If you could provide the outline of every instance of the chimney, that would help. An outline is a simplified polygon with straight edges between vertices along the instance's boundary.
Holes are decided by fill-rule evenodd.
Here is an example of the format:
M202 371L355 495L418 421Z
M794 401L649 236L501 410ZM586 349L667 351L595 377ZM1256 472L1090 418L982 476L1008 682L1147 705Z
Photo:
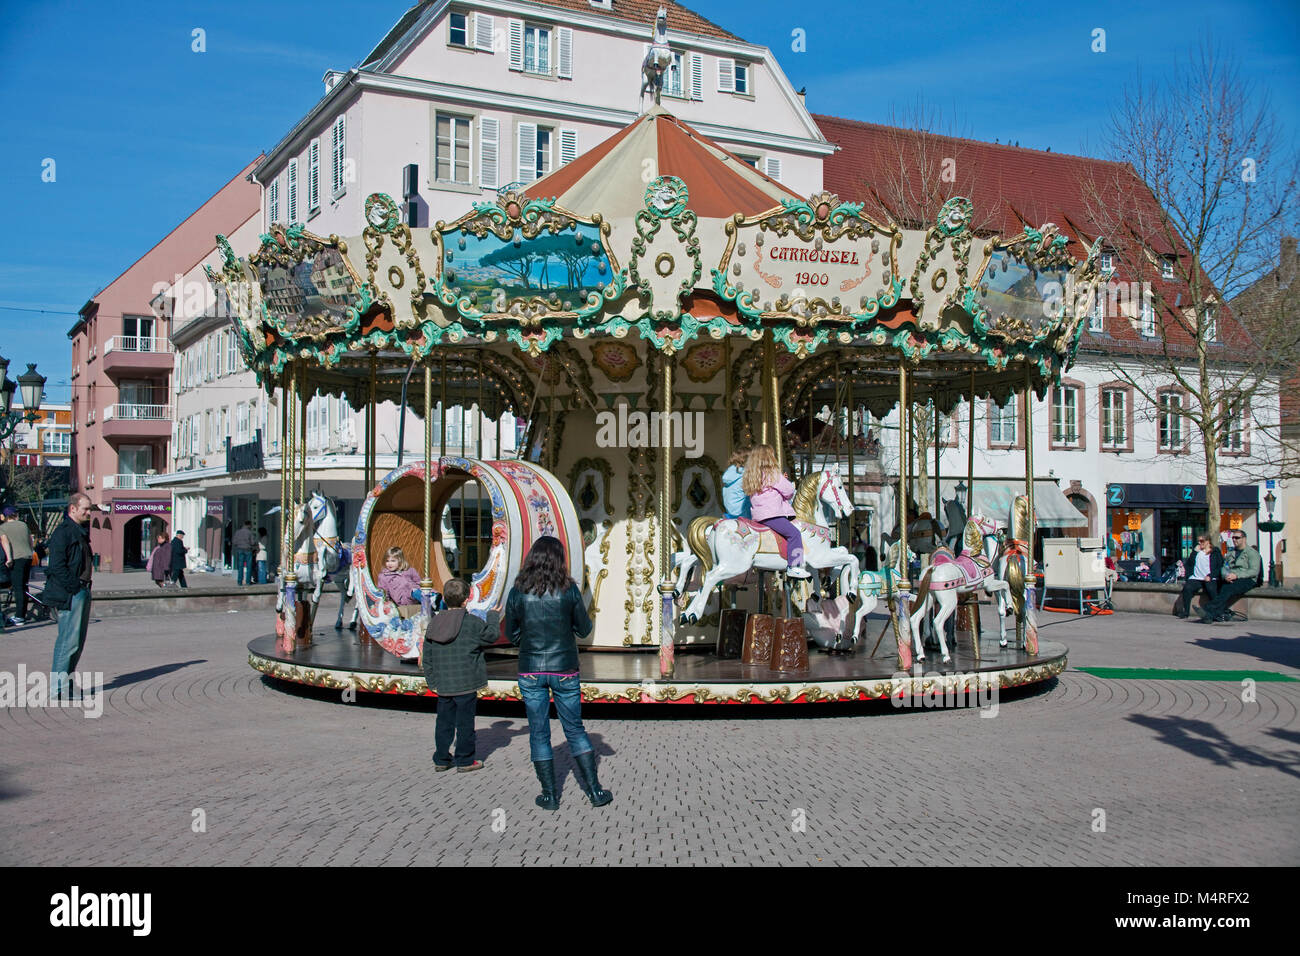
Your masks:
M1281 241L1281 260L1283 264L1289 259L1295 259L1297 254L1297 237L1293 236L1284 236Z

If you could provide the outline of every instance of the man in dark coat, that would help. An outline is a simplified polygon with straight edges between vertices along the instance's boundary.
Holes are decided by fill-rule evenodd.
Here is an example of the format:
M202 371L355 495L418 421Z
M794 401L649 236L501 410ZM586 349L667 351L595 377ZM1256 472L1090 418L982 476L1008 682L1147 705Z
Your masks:
M184 574L186 563L186 554L188 550L184 542L184 531L177 531L170 544L171 556L170 573L173 581L179 584L182 589L188 587Z
M57 611L57 635L51 670L51 695L61 697L71 696L71 677L84 650L90 613L93 560L88 530L92 505L88 496L78 492L71 495L65 518L48 540L49 561L46 573L46 585L42 600Z
M454 761L458 773L481 769L483 762L475 758L476 739L475 726L477 691L487 686L486 665L482 650L499 639L499 620L496 612L489 613L486 623L462 608L469 591L465 581L453 579L446 583L443 596L447 609L436 614L427 625L423 647L423 667L428 685L438 695L434 761L436 772L450 770L454 764L451 749L454 735L456 746Z

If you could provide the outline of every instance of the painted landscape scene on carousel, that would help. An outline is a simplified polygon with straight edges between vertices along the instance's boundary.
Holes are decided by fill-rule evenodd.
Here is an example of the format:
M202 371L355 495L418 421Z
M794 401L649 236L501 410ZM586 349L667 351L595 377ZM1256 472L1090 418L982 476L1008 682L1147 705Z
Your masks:
M480 300L527 299L537 296L558 300L568 308L580 305L590 293L602 291L611 278L610 264L594 227L577 225L575 229L554 234L547 233L531 238L523 238L517 229L513 239L506 240L491 232L481 237L470 234L446 237L446 263L443 274L445 281L461 295L479 294Z

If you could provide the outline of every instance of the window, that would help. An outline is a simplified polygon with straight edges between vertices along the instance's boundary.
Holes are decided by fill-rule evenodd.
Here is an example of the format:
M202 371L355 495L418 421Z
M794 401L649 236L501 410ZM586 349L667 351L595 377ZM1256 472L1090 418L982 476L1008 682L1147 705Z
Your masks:
M749 80L749 65L740 63L728 58L719 58L718 63L718 91L723 92L747 95L751 92Z
M1155 337L1156 333L1156 326L1154 306L1149 295L1143 297L1140 310L1140 332L1143 337Z
M448 41L451 46L468 47L468 29L467 14L460 12L451 12L448 21L449 37Z
M471 122L469 118L438 114L436 120L435 177L437 181L469 185L471 161L470 155Z
M683 77L684 69L684 58L682 53L673 52L671 61L667 70L664 75L663 94L675 97L683 97L683 91L685 86Z
M236 407L236 427L235 444L245 444L248 439L248 426L249 422L248 405L243 402L239 402Z
M1182 428L1183 414L1183 395L1178 392L1163 392L1158 395L1159 423L1159 446L1161 451L1174 452L1181 450L1183 446Z
M190 455L197 455L201 453L200 419L197 413L190 417Z
M536 178L540 179L549 174L552 168L551 153L551 146L553 134L553 130L545 127L538 127L536 131L535 166Z
M745 95L749 94L749 84L748 80L749 72L749 65L737 63L734 68L734 79L735 93Z
M1248 452L1246 405L1245 400L1240 396L1233 396L1224 403L1223 429L1221 436L1221 450L1228 454L1243 454Z
M1125 390L1112 388L1101 391L1101 425L1102 429L1101 440L1102 447L1112 449L1129 447L1129 431L1128 418L1129 406L1128 395Z
M1078 446L1080 438L1078 412L1080 390L1077 386L1064 385L1053 389L1051 416L1051 440L1053 445L1071 447Z
M1099 333L1104 331L1104 303L1105 297L1101 291L1101 286L1094 293L1093 305L1088 317L1087 330L1090 332Z
M298 216L298 159L291 159L288 165L287 182L287 215L289 224L297 222Z
M67 455L71 453L71 433L62 431L44 431L43 436L42 451L48 455Z
M204 430L206 437L206 449L210 454L216 450L216 432L213 421L213 411L210 409L204 411Z
M523 34L523 70L526 72L549 75L551 71L550 65L551 57L551 32L549 28L525 24Z
M229 372L233 373L239 369L239 359L238 355L236 333L232 330L227 330L227 350L226 367Z
M345 191L345 116L339 116L332 127L331 134L331 176L332 196L337 197Z
M279 191L279 179L277 178L272 180L268 187L267 194L267 211L268 223L276 223L280 221Z
M756 169L758 168L759 162L759 157L741 154L737 154L737 157L745 163Z
M1112 253L1106 252L1100 255L1100 270L1103 275L1109 275L1114 272L1114 257Z
M1013 396L1003 405L999 406L990 402L989 411L989 444L1015 445L1018 439L1017 430L1017 399Z
M310 144L308 152L308 209L309 215L319 209L320 202L319 193L320 163L320 139L313 139Z
M1206 304L1204 311L1204 315L1202 331L1204 341L1208 343L1217 341L1217 307L1213 304Z
M1165 280L1170 280L1174 278L1174 260L1170 257L1166 257L1162 260L1161 269L1161 277Z

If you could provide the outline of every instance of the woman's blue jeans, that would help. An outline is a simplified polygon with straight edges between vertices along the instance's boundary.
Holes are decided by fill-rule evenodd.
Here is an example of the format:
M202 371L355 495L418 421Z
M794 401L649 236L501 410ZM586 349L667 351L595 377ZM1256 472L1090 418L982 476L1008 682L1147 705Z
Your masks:
M519 685L524 701L529 724L531 758L534 762L552 760L553 754L550 738L549 704L553 693L556 708L572 757L593 751L593 747L584 729L581 717L580 676L544 675L519 676Z

